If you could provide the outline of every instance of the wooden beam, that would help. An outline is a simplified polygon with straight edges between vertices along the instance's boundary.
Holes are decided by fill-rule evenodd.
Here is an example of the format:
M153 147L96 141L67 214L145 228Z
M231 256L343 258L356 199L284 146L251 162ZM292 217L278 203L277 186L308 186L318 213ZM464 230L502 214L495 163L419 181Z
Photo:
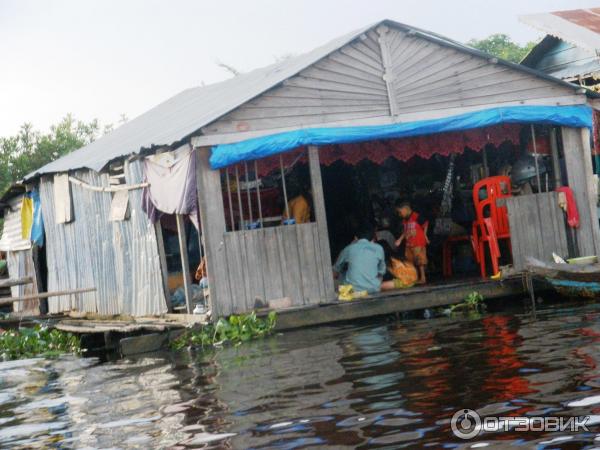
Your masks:
M586 96L564 95L554 97L516 100L504 101L486 105L485 104L453 107L446 107L439 109L429 109L421 111L401 113L394 117L381 117L333 120L327 122L302 125L272 127L244 132L232 131L228 129L206 128L202 130L205 134L191 138L192 145L196 148L221 144L233 143L248 139L279 133L304 129L331 127L372 126L442 118L495 107L531 105L548 105L553 106L586 104ZM303 122L298 119L298 123Z
M176 214L176 220L178 235L178 239L181 259L183 279L184 281L184 289L187 313L192 314L191 284L191 280L187 247L187 236L186 234L184 217L180 214Z
M230 314L232 299L229 283L228 269L223 238L226 229L222 190L219 170L211 170L209 162L210 148L201 148L196 150L197 163L196 167L197 173L197 180L198 200L205 254L207 263L207 271L209 283L209 305L213 318Z
M163 282L163 289L166 303L168 311L172 313L172 306L170 292L168 286L168 271L165 248L164 247L164 240L161 223L159 221L154 224L155 234L157 241L158 253L160 262L162 278Z
M27 284L29 284L33 282L33 278L30 276L25 276L27 277L23 277L15 279L6 279L0 280L0 288L2 288L22 285Z
M10 297L0 298L0 306L12 304L12 303L45 298L63 296L96 291L96 288L81 288L79 289L67 290L41 293L21 296L19 297Z
M395 77L393 69L393 62L389 44L389 33L388 35L389 27L382 25L377 28L379 45L384 68L383 80L385 81L391 117L398 115L398 109L395 85L394 81Z
M335 298L335 291L331 266L331 256L327 221L324 196L318 150L318 146L308 146L309 165L313 202L315 213L315 217L317 224L319 244L324 269L322 274L325 288L325 301Z

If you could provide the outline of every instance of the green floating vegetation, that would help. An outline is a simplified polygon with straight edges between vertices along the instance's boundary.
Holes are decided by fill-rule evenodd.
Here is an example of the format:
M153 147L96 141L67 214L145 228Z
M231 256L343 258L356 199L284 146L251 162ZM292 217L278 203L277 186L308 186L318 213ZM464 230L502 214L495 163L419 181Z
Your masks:
M79 337L69 333L39 325L34 326L36 327L2 330L0 332L0 360L10 360L30 358L38 356L47 357L54 357L68 353L81 354L81 349Z
M171 347L175 349L180 349L188 346L203 347L209 347L226 343L237 344L254 339L261 338L272 333L276 323L276 313L272 310L265 319L257 318L255 311L246 315L233 315L226 319L221 318L215 323L206 324L198 328L187 331L171 343Z
M458 314L465 315L472 318L480 317L486 310L485 299L483 295L475 291L473 291L464 298L463 302L449 306L449 308L441 308L436 311L437 313L448 316L455 316Z
M485 300L483 295L475 291L469 294L464 298L463 302L450 306L450 313L462 311L462 312L473 313L480 313L485 312L486 308Z

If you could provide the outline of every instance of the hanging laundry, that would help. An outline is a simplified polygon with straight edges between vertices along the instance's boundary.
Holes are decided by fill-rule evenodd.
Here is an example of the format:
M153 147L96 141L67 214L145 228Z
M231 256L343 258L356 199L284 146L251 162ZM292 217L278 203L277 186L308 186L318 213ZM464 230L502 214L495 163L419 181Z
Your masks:
M22 239L30 241L39 246L43 246L44 242L44 229L39 192L36 190L24 193L21 205L21 235Z
M142 207L150 219L154 223L159 220L162 214L176 214L189 215L193 224L199 229L196 184L196 166L194 154L190 146L186 144L171 152L166 152L146 157L144 161L144 170L146 181L150 184L143 189Z
M30 238L31 230L33 219L33 201L29 193L23 195L21 206L21 235L22 239L29 240Z
M31 227L30 238L32 242L40 247L44 245L44 226L42 213L41 202L39 191L35 190L28 193L33 201L33 219Z
M567 216L567 223L571 228L575 228L579 227L579 215L577 206L574 194L571 188L566 186L557 188L556 191L559 192L559 206L566 212Z

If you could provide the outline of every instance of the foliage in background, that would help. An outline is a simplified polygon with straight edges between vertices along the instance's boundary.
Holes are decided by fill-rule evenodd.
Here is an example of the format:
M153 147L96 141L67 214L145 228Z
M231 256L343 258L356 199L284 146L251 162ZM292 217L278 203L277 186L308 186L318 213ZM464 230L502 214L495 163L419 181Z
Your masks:
M187 331L171 343L172 348L179 349L189 346L202 347L207 347L226 343L237 344L254 339L261 338L272 333L276 323L276 313L272 310L266 318L262 319L257 317L254 311L246 315L233 315L226 319L221 318L214 324L210 323L202 326L200 328Z
M499 33L497 34L493 34L481 40L473 39L467 42L467 45L498 57L518 64L536 44L535 42L529 42L525 45L521 45L511 40L511 38L505 34Z
M25 123L16 135L7 137L0 137L0 195L4 193L10 185L22 179L25 175L62 156L86 145L113 129L113 125L100 126L98 119L87 122L76 120L72 115L68 114L58 124L51 126L49 133L42 133L34 129L31 123ZM119 124L128 120L122 114Z
M81 354L81 348L79 338L70 333L37 325L33 328L24 328L7 330L3 330L0 334L0 360L9 360L30 358L38 356L47 357L55 357L62 354L68 353Z

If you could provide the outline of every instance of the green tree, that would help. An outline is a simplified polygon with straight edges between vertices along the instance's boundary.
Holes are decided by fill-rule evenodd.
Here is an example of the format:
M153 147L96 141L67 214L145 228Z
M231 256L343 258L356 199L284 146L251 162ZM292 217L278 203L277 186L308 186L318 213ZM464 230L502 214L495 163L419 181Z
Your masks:
M466 43L467 45L503 59L516 63L519 63L536 44L535 42L530 42L524 45L521 45L511 40L509 36L501 33L497 33L480 40L472 39Z
M44 134L36 131L30 123L25 123L16 135L0 138L0 195L12 184L22 179L25 175L66 154L90 143L102 134L102 130L97 120L93 120L88 123L76 120L69 114L57 124L52 126L49 132Z

